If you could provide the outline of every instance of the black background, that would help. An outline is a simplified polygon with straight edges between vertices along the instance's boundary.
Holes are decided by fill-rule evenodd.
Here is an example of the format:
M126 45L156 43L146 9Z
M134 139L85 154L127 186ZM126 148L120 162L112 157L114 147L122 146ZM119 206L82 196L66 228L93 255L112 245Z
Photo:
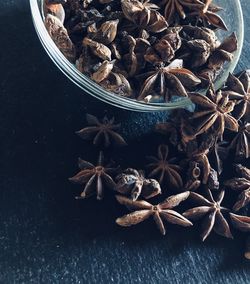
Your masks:
M150 222L128 229L123 229L115 225L114 219L124 211L110 199L98 204L94 199L83 201L73 200L77 189L66 180L77 171L76 163L78 155L91 160L96 158L96 149L79 139L73 132L84 126L86 112L102 116L105 110L116 115L118 121L122 121L124 135L134 146L126 149L121 156L116 155L119 162L135 165L143 153L153 151L145 141L153 123L163 117L159 114L140 114L119 110L106 105L84 94L65 77L52 62L43 49L35 33L31 19L28 0L1 0L0 5L0 66L1 70L0 85L0 149L1 153L0 164L0 283L167 283L250 283L250 263L243 259L244 236L236 236L234 242L212 234L204 245L200 242L196 230L182 230L178 228L169 231L166 237L162 237ZM249 0L242 1L246 25L246 33L245 44L238 70L244 69L250 66L250 48L248 37L250 33Z

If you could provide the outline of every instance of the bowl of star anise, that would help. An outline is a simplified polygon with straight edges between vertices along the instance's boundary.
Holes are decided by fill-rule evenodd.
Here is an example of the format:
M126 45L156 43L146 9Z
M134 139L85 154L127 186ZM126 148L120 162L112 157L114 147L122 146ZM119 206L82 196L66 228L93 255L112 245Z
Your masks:
M202 92L209 86L214 85L216 89L222 86L229 74L233 72L241 53L244 29L241 6L239 0L123 0L30 0L33 21L38 35L48 54L63 73L85 92L103 101L121 108L138 111L150 111L165 110L184 107L191 103L190 94L197 91Z

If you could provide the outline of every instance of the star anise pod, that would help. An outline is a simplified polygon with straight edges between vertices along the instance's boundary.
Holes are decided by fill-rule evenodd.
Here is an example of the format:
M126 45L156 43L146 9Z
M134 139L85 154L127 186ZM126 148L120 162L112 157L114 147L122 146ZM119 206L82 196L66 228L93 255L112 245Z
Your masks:
M160 8L155 4L150 2L150 0L144 0L140 1L136 0L121 0L121 2L122 10L126 18L131 21L138 26L139 26L143 29L147 30L148 32L159 33L167 29L168 25L168 24L164 17L157 11Z
M213 0L205 0L204 3L205 5L202 7L195 8L194 11L188 14L189 17L195 17L197 18L197 22L201 21L204 27L205 26L209 26L214 28L218 28L227 31L227 27L225 23L222 18L218 15L216 13L221 10L221 8L217 6L211 4Z
M190 199L194 201L198 206L188 210L182 214L184 216L192 221L195 221L203 218L203 226L201 236L203 242L210 234L213 229L217 234L224 236L228 238L233 238L230 229L229 225L225 218L223 214L228 212L228 209L221 206L221 204L224 198L225 191L221 191L215 199L210 190L207 190L208 197L206 198L203 196L194 192L190 192Z
M128 75L131 77L138 73L141 70L145 67L144 53L145 55L146 51L150 45L149 41L143 38L135 38L130 35L129 34L126 38L126 39L129 45L129 53L125 54L123 57L124 62L128 72Z
M51 37L57 46L64 55L69 61L74 62L75 60L76 54L75 47L69 36L67 31L62 22L56 17L48 13L45 19L45 25L48 32Z
M239 76L234 76L233 74L229 74L229 76L226 83L226 87L225 92L227 92L229 96L229 98L236 101L235 108L233 114L236 119L240 119L244 116L250 123L250 118L249 120L250 114L250 70L246 70L238 75Z
M181 38L179 34L182 28L180 27L176 27L172 28L169 28L165 33L163 37L162 37L158 40L151 46L147 48L146 53L144 53L144 59L148 62L154 65L164 63L170 62L175 56L176 51L181 47L182 43L182 42Z
M74 183L79 184L85 186L83 191L78 199L83 199L91 196L95 194L97 195L97 199L99 200L103 199L104 193L104 189L105 187L109 189L114 190L116 185L111 176L111 174L115 174L118 168L114 168L111 164L104 166L104 157L102 152L100 152L98 160L96 166L91 163L86 161L79 158L78 163L80 170L81 171L71 178L68 179Z
M162 234L165 235L166 231L163 221L164 220L170 223L175 224L186 227L193 225L189 220L185 218L179 213L173 210L172 209L179 205L179 204L187 199L190 193L188 191L183 193L171 196L162 202L157 205L153 205L143 200L139 201L133 201L123 196L118 196L116 197L119 203L126 206L131 211L136 210L131 213L117 219L115 222L121 226L127 227L130 226L135 225L144 221L152 216L157 226Z
M240 125L238 133L236 134L229 147L229 149L235 150L235 158L238 160L246 159L250 158L250 123L246 122L243 122L239 121L239 125Z
M121 124L115 124L115 122L114 118L109 119L106 115L101 121L96 117L92 115L88 114L86 116L87 122L89 126L84 128L79 131L76 132L82 139L87 140L92 140L93 138L93 144L98 146L103 145L104 147L108 147L111 145L123 146L127 144L120 134L119 135L116 131L120 129Z
M146 199L149 199L159 194L161 194L161 189L160 185L157 180L153 179L146 179L143 171L138 171L134 169L128 168L121 174L116 177L116 181L117 183L115 189L117 191L120 193L124 194L128 194L132 197L130 198L134 201L137 200L139 196L141 196Z
M211 55L208 60L208 68L214 70L220 70L225 62L230 62L232 61L234 57L234 53L238 48L238 43L237 38L235 33L232 33L230 36L226 37L220 45L214 50L212 50Z
M211 148L214 144L214 137L211 135L207 135L207 134L202 136L201 141L199 141L195 139L191 141L187 144L186 153L189 161L191 162L195 162L194 174L193 178L191 175L191 180L193 179L197 179L198 177L198 171L199 173L199 177L201 181L201 183L206 184L207 184L210 176L213 173L208 156L209 153ZM214 181L218 180L214 176L215 180ZM199 168L199 172L198 170L197 168Z
M250 169L246 168L241 165L236 165L236 170L237 174L241 177L231 179L225 182L225 186L233 190L241 192L238 197L238 201L234 204L233 210L236 212L240 210L242 208L246 206L250 203Z
M231 221L234 227L239 230L243 232L250 232L250 217L246 216L237 215L232 213L230 213L230 215Z
M221 138L222 138L225 128L235 132L239 131L238 130L238 122L231 114L234 108L234 102L229 100L227 95L223 96L222 90L217 92L211 86L208 91L206 96L198 93L191 93L189 96L196 107L195 111L191 117L190 122L194 129L193 134L195 136L199 135L213 128L213 132Z
M197 78L190 70L183 68L183 61L176 59L171 63L167 66L163 67L156 67L156 70L148 73L144 74L147 78L143 84L139 95L138 100L143 100L154 91L162 97L163 97L164 101L169 102L172 98L174 96L187 97L187 93L184 86L191 88L199 84L201 80Z
M164 10L164 14L166 19L169 24L172 24L176 22L177 14L182 19L186 19L186 15L185 8L187 8L190 10L199 9L203 7L204 7L204 3L198 0L164 0L160 3L165 6Z
M159 145L158 149L158 153L157 157L152 156L148 157L148 159L150 163L145 167L149 169L149 177L153 177L157 179L161 185L161 186L172 187L177 189L182 188L183 184L182 178L180 174L181 168L180 166L176 164L176 158L168 159L169 153L169 147L166 145Z

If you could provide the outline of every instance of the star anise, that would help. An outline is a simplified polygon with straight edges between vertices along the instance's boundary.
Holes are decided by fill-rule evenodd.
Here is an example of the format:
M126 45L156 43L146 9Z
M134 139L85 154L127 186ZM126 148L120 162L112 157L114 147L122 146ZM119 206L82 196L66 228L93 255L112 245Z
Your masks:
M114 168L111 164L104 166L104 157L102 152L100 151L98 161L96 166L91 163L86 161L79 158L78 163L80 170L81 171L71 178L68 179L74 183L79 184L84 186L84 189L80 196L76 199L83 199L91 196L95 194L97 195L97 199L99 200L103 199L104 193L104 187L114 190L116 185L111 176L111 174L115 174L118 168Z
M248 121L249 123L250 111L250 70L246 70L238 75L239 76L234 76L233 74L229 74L228 81L227 79L226 86L227 86L225 91L228 93L230 99L235 100L236 102L235 108L233 114L236 119L240 119L244 116Z
M47 14L45 21L45 25L49 34L57 46L60 50L65 56L66 58L72 62L74 62L76 55L75 47L69 36L67 31L62 22L56 17L50 14Z
M169 102L172 98L174 96L187 97L187 93L184 86L191 88L199 84L201 80L197 78L192 72L187 69L183 68L183 61L177 59L165 67L156 67L156 70L148 73L144 74L147 78L142 86L138 100L144 100L148 95L152 95L154 90L159 96L163 97L164 101Z
M206 96L198 93L191 93L189 96L196 107L195 111L191 117L190 121L194 129L193 134L195 136L199 135L213 128L213 132L221 138L222 138L225 128L235 132L239 131L238 130L238 123L236 119L230 114L233 110L235 105L233 101L230 101L227 95L223 95L221 91L216 92L211 86L208 91Z
M188 8L190 10L199 9L203 7L204 7L204 3L198 0L164 0L160 3L164 5L165 5L164 14L166 19L169 24L172 24L176 22L176 18L177 14L181 17L179 18L185 19L186 17L185 7L186 8Z
M142 171L138 171L134 169L128 168L121 174L116 177L116 181L117 183L115 189L117 191L120 193L124 194L128 194L132 197L130 198L134 201L137 200L139 196L141 196L146 199L149 199L159 194L161 194L161 189L160 185L157 180L151 179L146 179L144 176L144 172Z
M96 145L103 145L104 147L108 147L113 144L113 145L122 146L127 145L125 141L122 137L121 135L116 132L120 128L121 124L115 124L114 118L110 119L109 120L107 116L105 116L100 122L97 117L93 116L94 115L87 114L86 116L87 122L89 126L80 130L76 132L82 139L87 140L92 140L93 138L93 144Z
M224 198L225 191L221 191L215 199L210 190L207 190L208 195L207 199L201 195L194 192L190 192L190 199L194 201L198 206L188 210L182 214L184 216L192 221L195 221L203 218L203 226L201 236L203 242L210 234L213 229L217 234L224 236L228 238L233 238L230 229L229 225L225 218L223 214L228 212L228 209L221 206L221 204Z
M225 182L225 185L231 189L237 191L241 192L238 197L238 201L235 204L233 208L234 211L238 211L242 208L246 206L250 203L250 169L246 168L241 165L236 165L236 170L237 174L241 177L231 179Z
M160 8L155 4L150 2L150 0L144 0L140 1L136 0L121 0L121 2L122 10L126 18L131 21L138 26L139 26L143 29L147 30L149 32L159 33L167 29L168 25L168 24L164 17L157 11Z
M188 17L195 17L197 18L197 22L201 21L204 26L209 26L214 28L218 28L227 31L227 27L225 23L222 18L218 15L216 13L221 10L221 8L215 5L211 5L213 0L205 0L204 3L205 5L202 7L195 8L193 12L189 13Z
M229 147L229 149L235 150L235 158L238 160L246 159L250 158L250 123L246 122L243 122L239 121L239 125L240 125L238 133L236 134Z
M151 46L147 48L146 53L144 53L144 59L148 62L154 65L164 63L170 62L175 56L176 51L181 47L182 43L182 41L179 34L181 30L181 27L175 27L173 28L169 28L165 33L163 37L162 37L158 40Z
M186 153L188 158L190 162L195 162L195 176L193 177L198 178L197 174L198 172L197 168L199 168L199 177L201 181L203 184L207 184L210 175L212 170L208 157L210 150L214 143L214 137L210 135L205 135L201 138L201 142L196 139L195 139L189 142L187 145Z
M231 221L234 227L239 230L243 232L250 232L250 217L246 216L237 215L232 213L230 213L230 215Z
M158 149L158 153L157 157L152 156L148 157L149 162L150 162L146 167L150 170L149 174L149 178L150 177L158 178L157 179L161 185L162 186L177 188L182 188L183 184L182 178L180 174L181 168L180 166L176 164L176 158L168 159L169 153L169 149L167 145L159 145Z
M127 227L130 226L135 225L142 222L152 216L157 226L162 234L165 235L166 231L163 221L164 220L170 223L175 224L186 227L193 225L189 220L185 218L179 213L173 210L172 209L187 199L190 193L188 191L183 193L171 196L162 202L157 205L153 205L143 200L139 201L133 201L123 196L118 196L116 197L119 203L126 206L131 211L136 210L131 213L117 219L115 222L121 226Z

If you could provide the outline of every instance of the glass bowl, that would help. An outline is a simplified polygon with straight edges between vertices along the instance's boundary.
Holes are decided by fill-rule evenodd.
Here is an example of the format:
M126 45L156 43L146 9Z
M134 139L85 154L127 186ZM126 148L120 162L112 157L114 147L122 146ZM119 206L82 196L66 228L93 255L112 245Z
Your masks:
M71 63L64 56L57 47L49 35L45 27L43 9L44 0L30 0L30 4L33 22L39 38L43 46L50 57L57 66L72 82L78 86L85 92L96 98L114 106L133 111L145 112L164 111L173 109L186 107L191 104L190 100L187 98L181 99L177 101L168 103L148 103L127 98L109 92L104 89L94 82L88 77L84 75ZM221 31L217 32L217 36L221 40L227 35L231 34L232 32L236 32L239 47L237 51L235 52L233 61L224 65L223 70L216 80L215 87L218 88L222 86L228 76L229 72L233 72L238 62L242 50L244 30L243 16L241 7L240 0L215 0L214 2L220 6L224 7L224 10L219 13L224 19L228 28L228 32Z

